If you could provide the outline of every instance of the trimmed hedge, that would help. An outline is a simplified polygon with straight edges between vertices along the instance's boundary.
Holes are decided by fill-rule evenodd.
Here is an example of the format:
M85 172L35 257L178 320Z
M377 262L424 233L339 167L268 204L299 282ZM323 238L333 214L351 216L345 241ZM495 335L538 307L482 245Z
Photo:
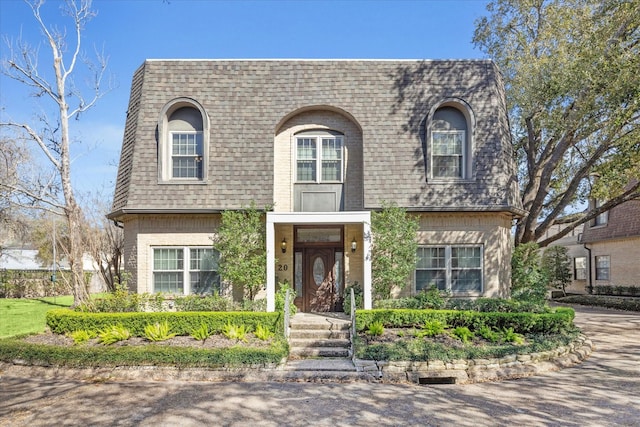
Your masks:
M278 364L288 353L288 345L283 338L276 340L269 348L249 348L236 346L224 349L209 349L190 347L176 347L151 344L144 346L78 346L68 347L26 343L18 338L0 340L0 360L9 363L19 360L26 364L74 367L104 367L127 366L169 366L181 368L192 367L218 368L223 367L245 367L253 365Z
M555 299L555 301L562 303L602 307L621 310L632 311L640 311L640 297L623 297L599 295L574 295Z
M64 334L79 330L85 330L90 332L97 333L107 327L117 325L121 325L128 329L133 336L144 337L144 328L148 325L167 321L171 332L180 335L186 336L203 324L207 325L212 333L220 333L223 329L224 325L228 323L245 326L249 331L254 331L258 324L261 324L275 334L281 335L283 331L283 314L278 312L142 312L108 313L94 313L78 312L68 309L57 309L47 312L46 323L53 333Z
M422 326L429 321L439 321L452 328L465 326L475 331L484 325L499 330L513 327L514 332L521 333L558 333L573 329L574 309L561 307L552 312L548 313L512 313L445 310L418 310L406 309L390 310L386 309L360 310L356 312L356 330L361 331L367 329L373 322L380 322L386 327L397 328Z

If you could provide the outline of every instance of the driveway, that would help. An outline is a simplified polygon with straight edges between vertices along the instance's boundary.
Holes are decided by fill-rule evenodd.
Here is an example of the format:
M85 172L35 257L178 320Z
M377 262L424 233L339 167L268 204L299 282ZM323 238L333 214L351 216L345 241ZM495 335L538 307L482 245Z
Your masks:
M464 385L396 385L369 383L328 384L312 383L228 383L157 381L99 382L56 379L29 378L10 369L0 374L0 426L88 425L185 426L213 425L238 426L343 426L364 425L483 426L487 425L564 426L640 426L640 314L576 306L576 322L593 341L595 348L590 358L578 366L530 378L492 383Z

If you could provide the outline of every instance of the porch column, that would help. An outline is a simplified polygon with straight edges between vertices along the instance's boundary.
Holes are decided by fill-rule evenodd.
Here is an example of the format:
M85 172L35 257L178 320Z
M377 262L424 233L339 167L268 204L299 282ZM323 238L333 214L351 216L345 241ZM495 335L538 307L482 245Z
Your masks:
M266 271L266 288L267 312L275 312L275 258L274 249L275 227L273 220L267 212L266 227L266 256L267 260Z
M365 220L363 223L363 246L364 268L364 282L363 286L364 300L364 309L372 309L372 286L371 279L372 281L371 266L371 227L370 220Z

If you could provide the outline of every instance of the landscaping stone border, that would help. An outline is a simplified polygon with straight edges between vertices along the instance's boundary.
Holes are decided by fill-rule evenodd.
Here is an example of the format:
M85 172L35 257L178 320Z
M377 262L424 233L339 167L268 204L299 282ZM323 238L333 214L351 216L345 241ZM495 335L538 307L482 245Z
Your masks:
M395 382L406 381L419 384L440 383L449 383L464 384L526 377L545 372L554 371L580 363L589 357L594 348L592 341L583 335L581 335L569 345L559 347L553 350L535 353L518 355L510 355L497 359L482 359L456 360L449 362L438 360L419 362L395 361L353 360L357 370L377 377L382 382Z

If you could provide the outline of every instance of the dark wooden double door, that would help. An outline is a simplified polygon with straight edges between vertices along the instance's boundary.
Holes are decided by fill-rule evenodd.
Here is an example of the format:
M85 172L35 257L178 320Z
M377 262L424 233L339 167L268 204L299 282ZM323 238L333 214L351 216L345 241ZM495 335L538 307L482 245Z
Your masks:
M307 247L302 250L302 296L298 298L296 302L299 309L304 312L326 312L338 310L342 299L336 284L340 279L336 276L341 274L337 265L340 261L336 259L336 252L338 252L338 256L342 256L342 252L335 248L321 248Z

